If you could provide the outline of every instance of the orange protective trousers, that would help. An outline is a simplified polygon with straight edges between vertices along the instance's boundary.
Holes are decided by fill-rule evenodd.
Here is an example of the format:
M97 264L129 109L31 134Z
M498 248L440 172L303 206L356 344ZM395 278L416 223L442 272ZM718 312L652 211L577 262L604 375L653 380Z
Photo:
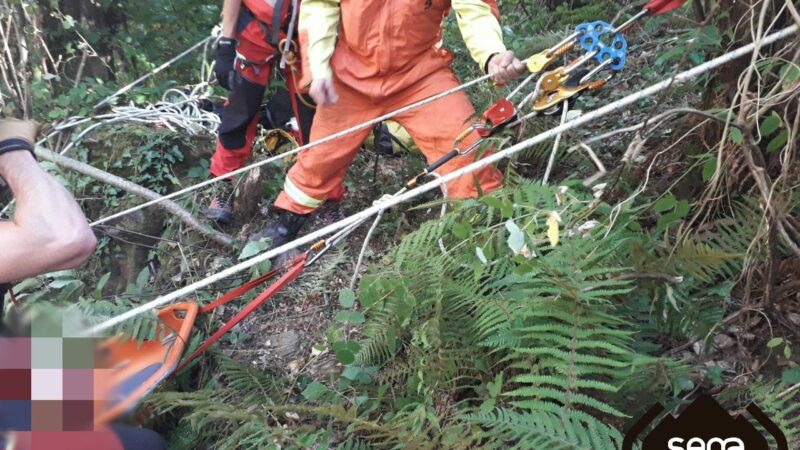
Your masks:
M288 174L284 191L278 196L275 205L280 208L301 214L310 213L342 184L348 167L371 130L367 128L302 152ZM385 96L371 97L343 83L334 75L334 86L340 98L335 105L318 107L310 137L313 142L454 87L460 84L450 69L446 66L438 69L402 90ZM465 93L459 92L397 116L393 119L400 123L409 133L428 161L432 163L452 150L456 139L472 123L475 111ZM502 182L502 176L496 168L489 167L449 182L447 188L449 197L454 198L476 197L478 193L476 185L485 193L498 189ZM477 151L468 156L456 157L436 171L440 174L447 174L473 162ZM478 133L474 132L461 142L460 148L467 148L479 139Z

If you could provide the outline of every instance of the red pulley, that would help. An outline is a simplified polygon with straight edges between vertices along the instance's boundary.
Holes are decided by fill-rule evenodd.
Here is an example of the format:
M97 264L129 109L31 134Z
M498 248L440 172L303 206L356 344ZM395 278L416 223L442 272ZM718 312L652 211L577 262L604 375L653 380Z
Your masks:
M663 14L667 12L671 11L680 7L687 1L685 0L653 0L646 4L643 9L647 10L647 16L651 16Z
M510 100L503 98L491 106L482 116L482 125L476 130L481 137L489 137L501 127L516 117L517 113L515 106Z

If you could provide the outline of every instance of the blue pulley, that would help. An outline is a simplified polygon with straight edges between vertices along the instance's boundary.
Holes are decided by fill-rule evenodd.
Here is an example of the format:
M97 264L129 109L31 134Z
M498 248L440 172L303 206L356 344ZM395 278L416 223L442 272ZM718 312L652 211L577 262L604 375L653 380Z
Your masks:
M594 22L584 23L576 27L576 32L579 34L578 39L582 48L588 52L596 52L595 58L599 64L611 59L612 63L608 67L613 70L618 71L623 69L626 63L627 49L627 43L623 35L619 33L614 34L610 44L606 44L600 37L609 34L614 33L614 27L608 23L603 21L596 21Z

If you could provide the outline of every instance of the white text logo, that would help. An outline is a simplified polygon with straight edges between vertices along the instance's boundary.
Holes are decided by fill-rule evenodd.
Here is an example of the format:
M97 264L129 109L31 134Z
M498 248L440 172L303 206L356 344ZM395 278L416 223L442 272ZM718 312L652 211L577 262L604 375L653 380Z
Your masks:
M745 450L744 443L738 438L734 438L724 439L716 437L709 440L707 442L700 438L696 437L689 439L684 447L684 439L676 437L669 440L668 445L668 450Z

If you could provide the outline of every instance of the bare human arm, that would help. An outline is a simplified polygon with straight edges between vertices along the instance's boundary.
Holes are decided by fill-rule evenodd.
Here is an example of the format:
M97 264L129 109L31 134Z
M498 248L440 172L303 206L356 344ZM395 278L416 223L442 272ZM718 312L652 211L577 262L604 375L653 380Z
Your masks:
M67 190L40 168L30 152L23 150L0 154L0 175L8 184L18 204L12 221L0 221L0 284L50 272L77 267L90 257L96 245L96 240L80 208ZM0 149L8 137L19 138L22 133L31 144L36 134L30 132L32 126L31 122L1 121L0 126Z
M236 25L239 15L242 0L224 0L222 14L221 26L222 30L222 37L227 38L234 38L236 31Z

